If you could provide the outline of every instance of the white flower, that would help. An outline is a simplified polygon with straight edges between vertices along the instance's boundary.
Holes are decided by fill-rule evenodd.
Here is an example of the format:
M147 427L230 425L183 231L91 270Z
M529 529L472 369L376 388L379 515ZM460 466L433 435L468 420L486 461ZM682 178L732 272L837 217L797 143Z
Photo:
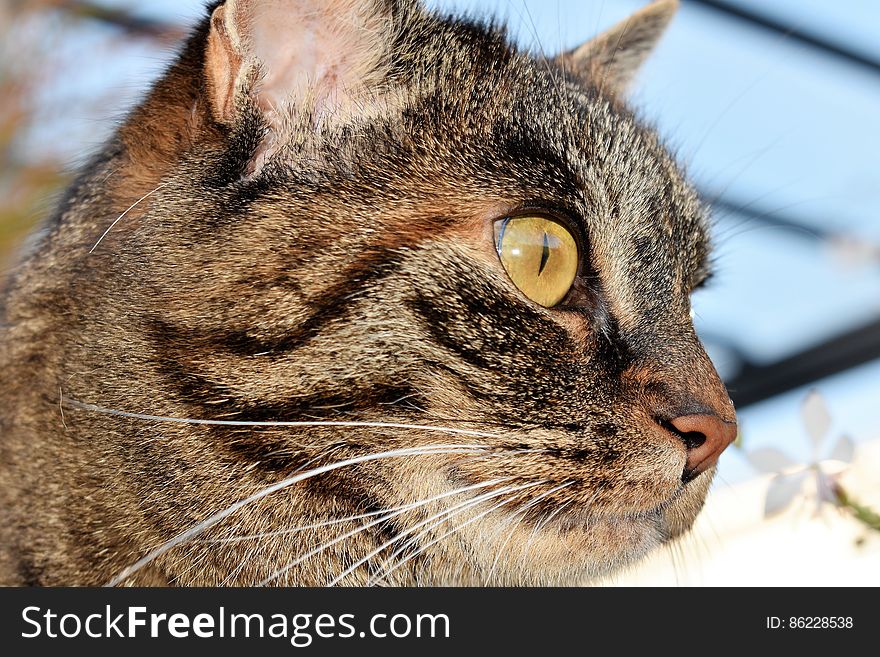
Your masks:
M759 472L775 474L769 485L765 502L764 517L775 515L789 506L809 479L814 479L817 493L817 509L825 502L836 502L836 480L841 472L839 464L851 464L854 453L854 442L847 436L840 436L830 450L823 450L831 423L831 418L824 400L818 392L814 390L807 395L802 407L802 419L812 447L810 460L806 463L799 463L780 450L773 448L757 449L746 454L748 460Z

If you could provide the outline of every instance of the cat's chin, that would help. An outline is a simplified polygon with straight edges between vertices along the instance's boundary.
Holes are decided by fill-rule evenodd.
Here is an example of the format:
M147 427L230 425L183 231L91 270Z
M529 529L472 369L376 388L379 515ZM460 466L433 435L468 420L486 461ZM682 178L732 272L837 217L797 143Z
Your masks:
M677 538L690 530L703 507L715 472L714 467L683 487L680 493L663 508L664 532L666 541Z
M552 522L540 523L521 522L515 530L507 527L503 518L496 522L496 528L484 527L475 546L479 561L485 561L482 574L467 584L544 586L591 585L639 561L668 542L686 533L692 526L704 502L713 474L708 472L678 489L667 501L652 510L638 513L595 513L576 511L566 514L560 513Z

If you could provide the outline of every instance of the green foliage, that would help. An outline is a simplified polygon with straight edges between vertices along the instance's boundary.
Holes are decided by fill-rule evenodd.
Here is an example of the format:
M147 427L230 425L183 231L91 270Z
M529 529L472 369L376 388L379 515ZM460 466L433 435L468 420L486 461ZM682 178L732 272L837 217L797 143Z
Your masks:
M880 516L877 512L853 499L843 488L838 485L834 489L835 498L838 505L852 513L853 517L870 528L876 531L880 531Z

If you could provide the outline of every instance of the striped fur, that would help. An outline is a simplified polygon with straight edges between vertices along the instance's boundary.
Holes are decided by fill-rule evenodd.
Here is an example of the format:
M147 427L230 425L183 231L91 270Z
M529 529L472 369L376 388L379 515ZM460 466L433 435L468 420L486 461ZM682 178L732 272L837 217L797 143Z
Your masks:
M349 98L349 108L324 115L301 93L268 118L256 76L228 83L238 59L223 60L223 76L212 68L228 51L207 48L212 23L206 18L160 81L77 180L6 287L0 353L0 581L17 584L101 584L113 580L140 585L365 584L565 584L589 582L687 530L702 505L711 473L682 485L685 446L660 424L683 407L712 408L731 418L733 409L690 324L688 294L708 274L705 210L657 136L623 105L602 67L518 51L498 26L431 14L409 0L364 1L362 9L383 13L368 86ZM530 302L508 280L492 246L491 222L527 205L564 214L586 247L581 275L564 306L547 310ZM259 497L224 517L199 524L299 472L400 448L427 450L337 467ZM675 5L667 0L651 11L637 53L656 38ZM396 426L282 425L289 421L389 423ZM445 426L469 435L400 426ZM162 545L168 545L135 570L125 570ZM441 454L431 445L471 445ZM104 409L162 417L148 420ZM168 544L195 526L198 533Z

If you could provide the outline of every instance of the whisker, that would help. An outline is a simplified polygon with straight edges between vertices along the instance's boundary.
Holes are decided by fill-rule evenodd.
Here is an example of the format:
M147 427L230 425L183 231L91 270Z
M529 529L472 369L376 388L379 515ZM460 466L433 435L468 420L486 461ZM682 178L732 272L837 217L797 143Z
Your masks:
M362 565L405 536L422 527L441 518L443 522L449 517L465 510L487 499L508 493L522 490L539 485L544 482L535 482L515 487L506 487L498 491L491 491L438 513L401 532L387 541L353 564L327 584L328 588L334 586Z
M443 518L443 519L426 528L414 536L409 539L385 559L383 563L383 567L396 557L404 552L413 545L417 544L421 537L425 536L429 531L443 523L448 518ZM574 483L573 481L555 488L542 495L539 499L559 489ZM547 482L538 482L542 484Z
M64 407L63 388L59 386L59 407L61 423L64 429L67 430L67 426L65 421L64 412Z
M566 80L565 57L560 57L562 68L561 75L557 75L554 71L551 62L541 41L536 24L525 0L523 0L522 6L525 16L520 12L520 19L527 18L542 61L546 69L556 96L561 107L566 105ZM560 125L564 134L561 142L564 154L566 160L570 160L569 146L574 143L573 135L576 131L569 112L563 112L563 120Z
M261 427L265 426L286 427L314 427L318 426L339 427L362 427L407 429L484 438L500 438L499 434L458 428L429 425L388 422L356 421L263 421L219 420L171 417L131 412L107 408L67 398L63 401L67 406L84 410L133 419L184 424L219 426Z
M554 493L575 483L574 481L568 481L545 492L537 496L512 513L510 518L497 530L490 540L494 539L502 530L511 524L515 524L502 544L495 550L496 554L494 561L487 574L484 581L484 585L488 586L491 578L499 562L502 552L515 533L517 528L515 522L517 518L535 506L541 500Z
M476 521L519 496L519 494L510 497L501 503L459 525L437 538L421 547L420 549L403 559L395 565L378 576L370 579L367 584L368 586L373 585L388 575L406 562L427 550L428 548L468 525ZM588 506L594 501L605 486L604 485L599 487L587 503Z
M253 563L258 560L258 556L263 550L261 545L255 545L246 552L245 556L241 558L237 567L226 576L220 584L221 587L230 586L235 579L248 564Z
M114 227L133 209L143 201L153 194L171 183L166 182L159 185L155 188L141 197L130 206L115 219L99 238L89 251L89 254L93 253L98 246Z
M676 544L666 544L670 547L669 551L675 580L675 586L679 589L681 586L681 581L678 564L680 555L678 550L679 546Z
M524 564L525 562L526 556L531 547L533 539L539 529L548 524L555 517L567 507L573 503L572 499L558 508L533 529L532 536L531 534L521 559ZM589 508L607 486L607 483L603 483L597 488L584 505L585 508Z
M367 586L371 586L388 575L406 562L424 552L424 548L430 547L438 541L432 541L421 547L418 542L429 535L433 530L447 522L450 518L471 508L478 503L474 503L456 511L447 514L419 531L408 539L383 560L381 567L381 572L374 575L367 581ZM501 502L494 505L484 512L479 514L476 518L481 518L504 505L509 503L525 494L523 491L517 491L503 498ZM412 547L417 547L414 551L402 558L392 568L393 559L405 553ZM504 494L511 491L506 489L498 494ZM453 529L464 526L470 523L464 523ZM454 532L450 531L442 536L447 536Z
M125 579L170 550L202 533L245 506L285 488L310 478L345 467L376 460L406 456L467 453L486 449L486 445L436 445L417 448L405 448L363 455L319 467L293 476L269 486L209 517L174 537L153 550L110 580L106 586L115 586Z
M408 509L404 509L387 515L348 532L317 547L277 570L257 585L264 586L270 582L282 576L293 568L310 558L345 540L363 532L368 529L389 519L400 515ZM445 493L437 496L426 503L462 492L487 485L494 485L497 481L470 486L463 489ZM475 499L480 499L484 496L481 496ZM473 502L473 500L469 500L467 503Z
M382 521L399 514L395 513L408 511L449 496L510 480L511 476L487 482L460 488L423 500L385 509L330 520L314 524L262 533L242 536L206 540L205 543L230 543L256 539L268 538L328 527L337 524L379 516L383 516Z
M399 561L391 567L385 570L380 574L369 579L366 586L373 586L379 581L386 578L394 571L432 546L449 536L459 531L468 525L482 518L514 500L522 495L522 491L519 491L466 521L454 527L442 535L423 545L417 550ZM431 526L419 534L423 535L446 520L445 518ZM538 482L537 485L544 482Z
M307 470L306 469L310 466L320 460L328 457L334 453L342 449L343 445L339 444L331 447L321 452L316 456L310 459L295 470L294 474Z
M527 560L528 554L538 533L558 515L574 502L569 500L558 507L548 514L534 526L526 543L520 558L520 567L523 568L527 567Z

